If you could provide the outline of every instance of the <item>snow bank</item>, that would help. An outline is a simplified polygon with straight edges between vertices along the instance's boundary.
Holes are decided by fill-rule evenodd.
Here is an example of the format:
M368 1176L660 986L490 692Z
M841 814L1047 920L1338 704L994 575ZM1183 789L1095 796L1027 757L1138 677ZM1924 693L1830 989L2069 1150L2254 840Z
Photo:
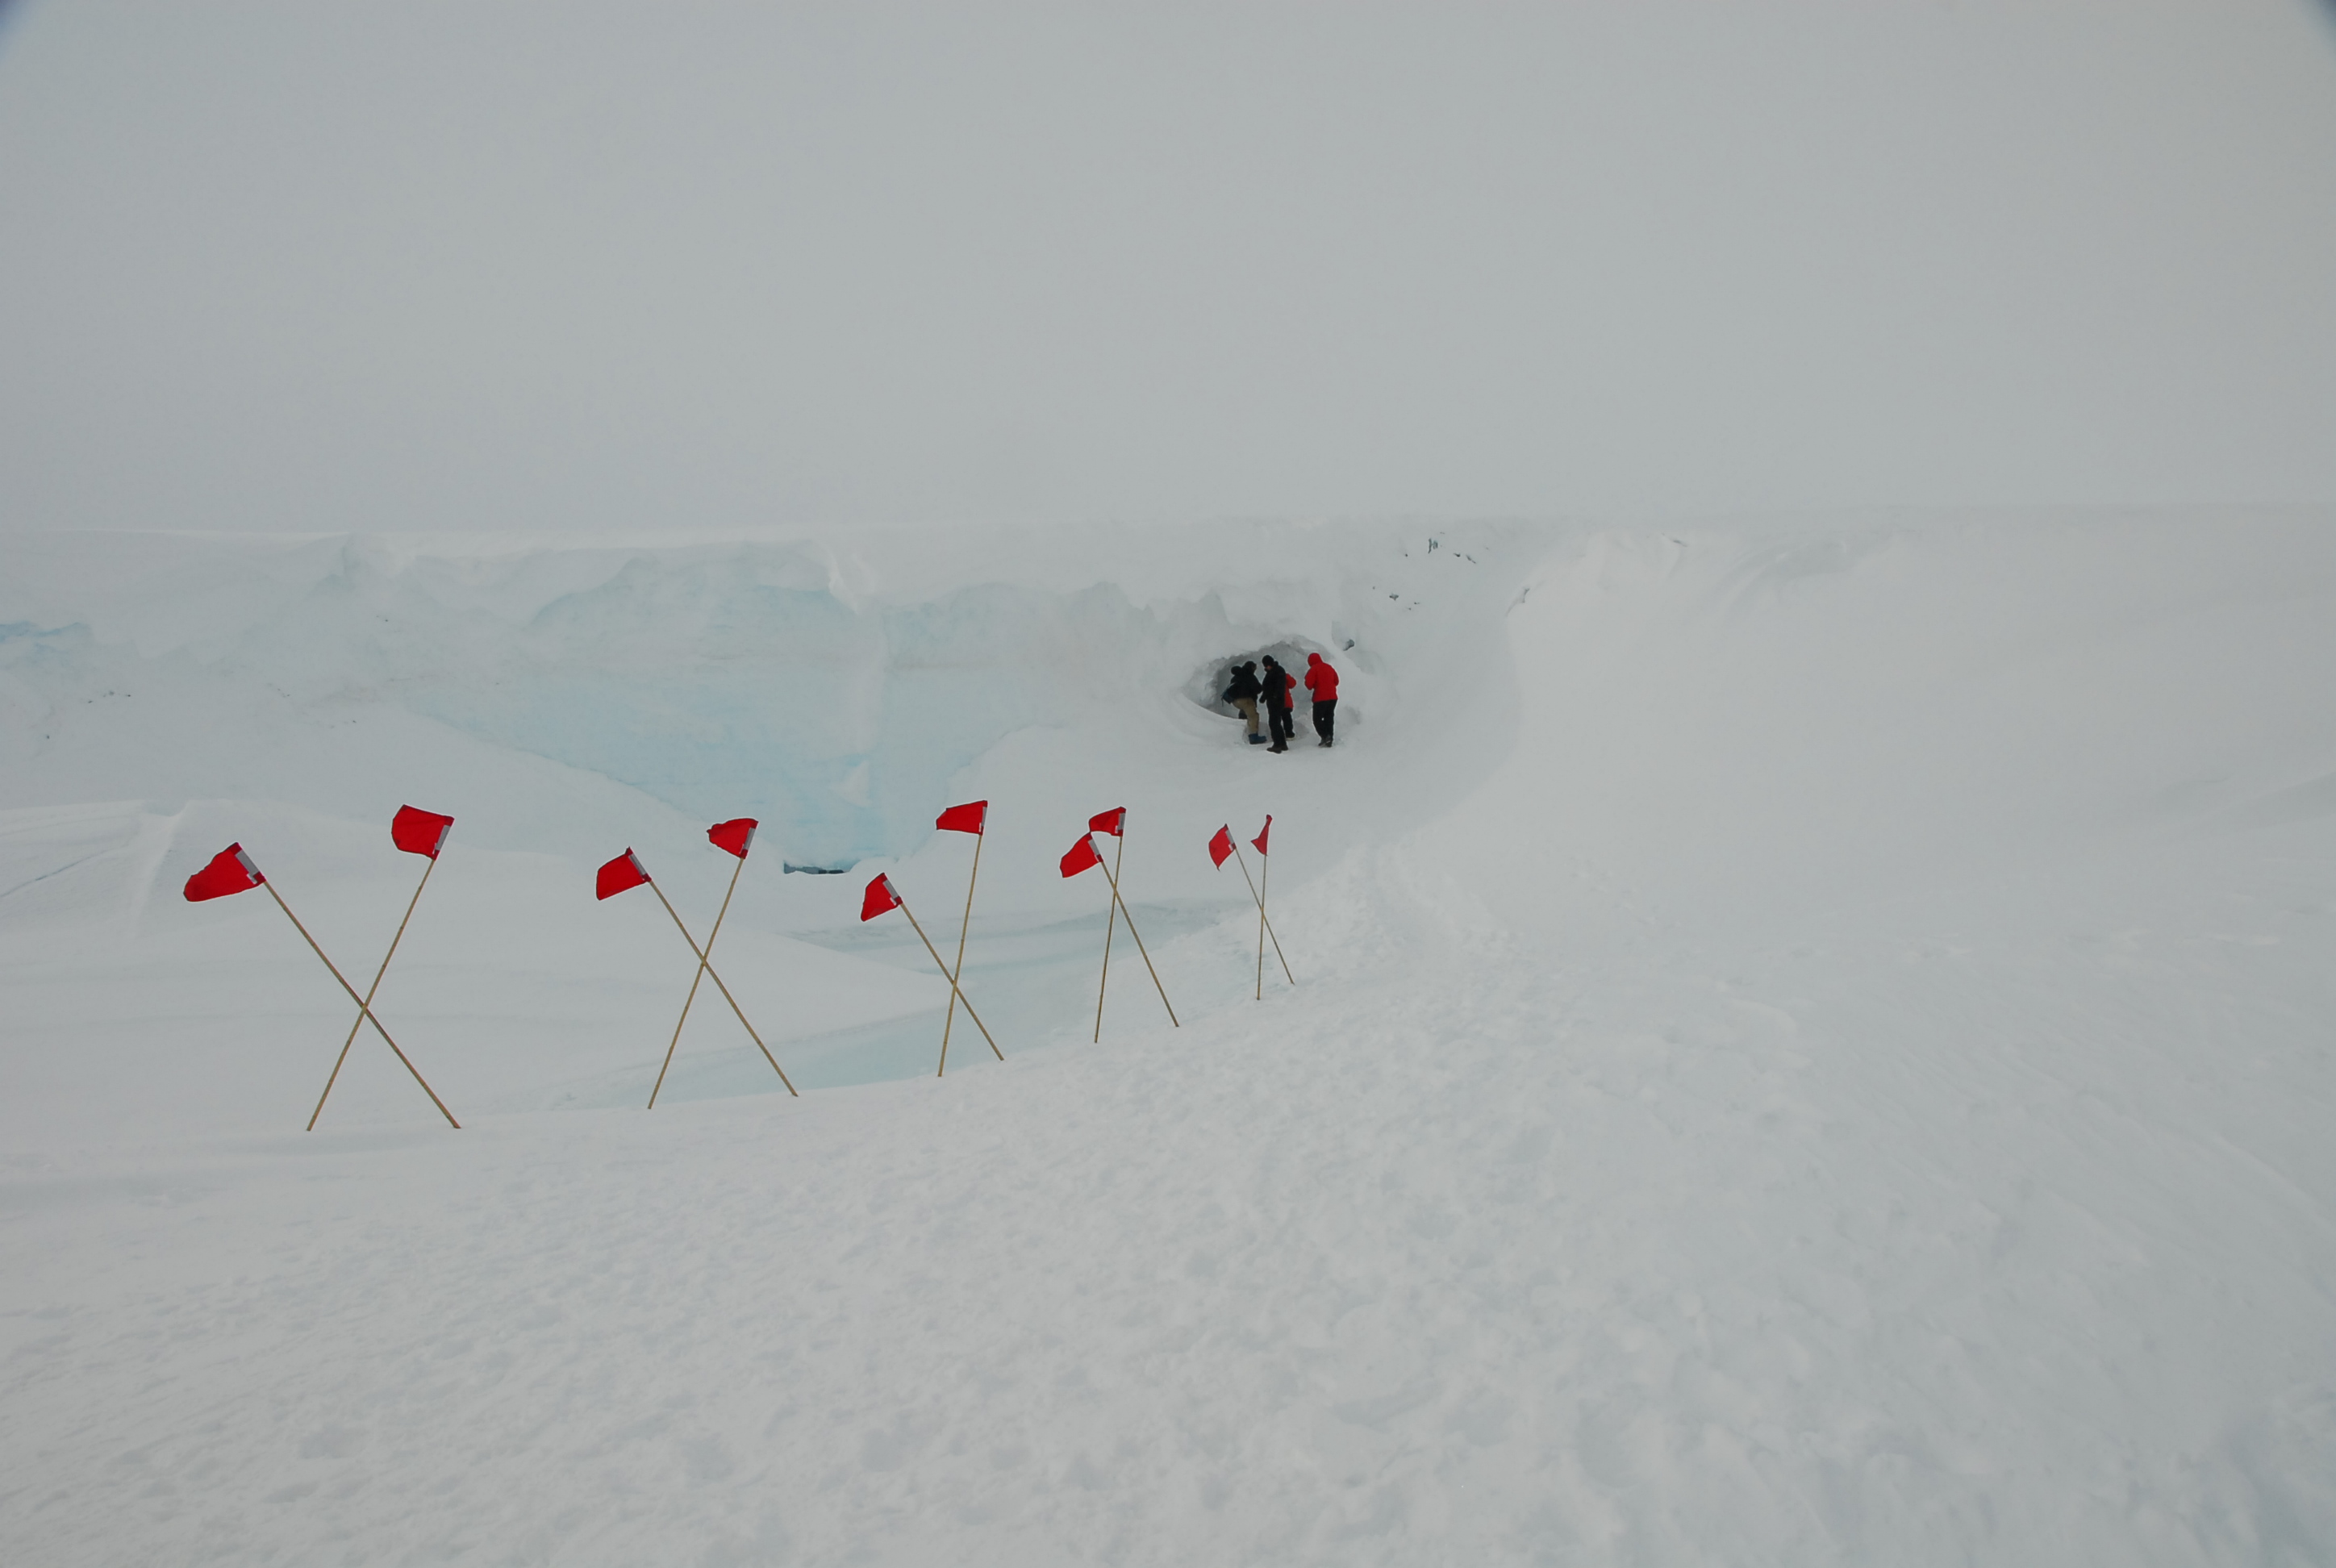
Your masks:
M1648 918L1712 939L1819 915L1852 920L2022 874L2077 876L2076 864L2150 853L2174 839L2323 816L2336 768L2336 688L2328 680L2336 529L2323 514L2035 516L1748 524L1695 531L1591 531L1563 541L1533 574L1506 625L1525 689L1514 749L1497 777L1428 836L1439 859L1467 867L1504 918L1569 946L1602 945Z

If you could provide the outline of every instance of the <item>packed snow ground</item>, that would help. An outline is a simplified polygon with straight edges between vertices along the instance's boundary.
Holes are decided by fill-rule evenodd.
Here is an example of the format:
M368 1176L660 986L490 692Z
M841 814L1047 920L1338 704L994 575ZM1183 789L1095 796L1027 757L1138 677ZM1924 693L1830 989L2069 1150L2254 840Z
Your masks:
M624 546L87 539L10 542L0 578L0 1122L7 1139L0 1541L13 1562L2320 1563L2336 1542L2336 518L2205 515L1772 521L1684 530L1217 529ZM458 817L380 1010L466 1125L454 1134L367 1038L315 1135L299 1132L348 1020L333 985L263 894L189 907L179 881L238 837L344 966L369 973L420 869L385 833L402 800ZM632 843L701 932L730 869L702 829L741 812L767 821L715 959L806 1095L790 1099L718 1005L701 998L660 1109L640 1110L692 962L646 892L594 904L590 866ZM1338 749L1262 757L1188 694L1227 654L1281 639L1331 651L1348 678ZM866 875L888 869L935 934L954 928L971 841L925 828L943 803L994 801L967 986L1009 1054L1000 1066L959 1027L946 1079L929 1076L945 989L904 928L852 921ZM1123 938L1100 1047L1088 1044L1103 886L1053 869L1089 813L1129 805L1128 890L1184 1027L1172 1029ZM1299 980L1252 1003L1255 921L1204 838L1275 813L1276 923ZM780 862L856 863L853 876L782 875Z

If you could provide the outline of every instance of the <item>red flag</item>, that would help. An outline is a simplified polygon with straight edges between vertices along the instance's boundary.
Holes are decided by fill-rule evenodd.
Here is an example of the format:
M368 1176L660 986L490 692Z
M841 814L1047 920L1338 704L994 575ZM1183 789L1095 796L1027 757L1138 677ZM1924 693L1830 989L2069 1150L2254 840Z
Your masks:
M1272 820L1272 816L1269 813L1260 833L1252 842L1253 845L1262 857L1268 852L1268 839Z
M394 815L392 825L393 842L397 849L435 860L453 823L453 817L404 805Z
M1077 875L1085 870L1104 863L1089 834L1083 834L1061 860L1061 874L1066 878Z
M651 880L629 847L623 853L599 867L597 878L597 898L603 900L647 882Z
M266 880L238 842L220 852L185 882L184 896L190 901L203 901L243 891L261 885Z
M943 811L936 820L937 830L965 833L979 835L985 831L987 801L982 800L952 806Z
M1234 846L1228 824L1221 827L1209 842L1208 849L1215 867L1221 869L1224 861L1234 854Z
M865 891L861 917L863 922L900 906L901 901L886 875L880 874L868 884Z
M707 836L713 844L742 860L746 858L752 839L758 826L757 819L741 817L716 823L708 830Z
M1101 832L1115 836L1123 835L1125 807L1121 807L1099 813L1090 819L1089 827L1091 832Z

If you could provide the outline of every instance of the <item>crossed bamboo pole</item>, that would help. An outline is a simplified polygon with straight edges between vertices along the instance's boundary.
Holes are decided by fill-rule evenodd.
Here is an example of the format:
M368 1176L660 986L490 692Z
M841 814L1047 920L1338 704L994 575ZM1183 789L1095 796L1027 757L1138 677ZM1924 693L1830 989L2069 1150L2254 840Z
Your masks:
M1092 1043L1099 1043L1107 984L1109 962L1118 911L1116 894L1116 873L1124 860L1125 828L1123 819L1120 833L1114 836L1117 842L1114 856L1115 865L1105 872L1113 886L1114 900L1107 907L1106 938L1102 964L1102 977L1099 981L1097 1008Z
M359 1006L359 1023L369 1022L454 1129L460 1130L460 1124L399 1047L370 1008L371 991L361 997L277 891L272 882L263 881L258 884L266 890L354 1001ZM307 1130L313 1130L316 1116L313 1115ZM421 890L418 886L414 902L418 902ZM334 1076L337 1076L340 1064L336 1062ZM320 1115L323 1103L321 1097L317 1107ZM429 872L425 871L423 883L427 881ZM384 971L388 961L385 957L383 967ZM377 988L380 978L377 974L375 984ZM399 933L402 937L404 927L402 922ZM413 903L407 912L410 920ZM332 1085L328 1080L326 1093ZM343 1057L347 1053L345 1045Z
M986 831L975 834L977 847L968 881L968 885L955 969L944 969L949 974L951 986L951 995L945 1023L937 1076L945 1076L946 1066L955 1010L961 997L959 986L961 976L975 889L978 877L982 845L986 836ZM992 1039L990 1047L997 1053L997 1048ZM968 1002L966 1008L970 1016L972 1010ZM985 1038L988 1038L986 1027L983 1031ZM998 1053L998 1059L1003 1060L1002 1053ZM910 916L913 926L915 920ZM905 902L902 907L906 913Z
M1181 1024L1176 1016L1145 949L1132 914L1121 898L1116 873L1113 868L1102 867L1102 859L1098 854L1096 864L1104 869L1111 888L1113 904L1118 912L1128 920L1130 930L1173 1027L1181 1028ZM1105 962L1106 982L1110 940L1107 922L1107 939ZM1099 995L1097 1025L1095 1039L1098 1044L1102 1002ZM1123 823L1120 842L1118 854L1124 855L1124 826Z
M739 857L715 922L711 930L682 1010L646 1108L654 1109L663 1082L677 1047L678 1041L693 1004L695 997L704 978L710 973L710 954L722 925L745 862L743 855ZM748 1032L754 1037L758 1047L763 1044L749 1024ZM770 1058L775 1070L778 1066L774 1058ZM786 1082L785 1076L782 1070L780 1074L783 1082ZM745 1022L743 1012L739 1014L742 1024ZM771 1057L768 1049L764 1047L765 1057ZM794 1092L789 1082L787 1086L791 1094ZM727 997L726 987L723 994ZM717 986L721 983L716 976ZM696 945L692 942L694 951Z
M1257 963L1257 975L1254 999L1261 1001L1262 981L1262 959L1267 930L1266 886L1270 881L1270 854L1260 850L1260 884L1257 893L1260 920Z
M999 1061L1006 1059L968 999L963 998L956 978L932 944L905 901L888 877L884 879L893 902L909 919L912 927L950 985L953 1000L962 1001L966 1010Z
M1265 940L1270 936L1277 957L1284 969L1286 979L1294 987L1295 982L1279 943L1278 933L1273 931L1267 918L1265 901L1257 883L1250 879L1245 862L1236 842L1233 852L1260 916L1260 938L1258 959L1258 981L1255 999L1261 999L1262 956ZM1270 865L1270 856L1261 856L1261 860Z
M379 986L410 922L411 917L437 862L433 855L428 860L423 875L420 881L389 948L383 959L375 978L359 1004L359 1014L353 1023L327 1081L305 1130L313 1131L320 1116L326 1102L336 1082L338 1074L346 1061L357 1034L370 1015L370 1004L376 994ZM423 1086L428 1090L426 1083ZM392 1049L396 1049L393 1043ZM408 1066L411 1071L411 1065L409 1061ZM417 1081L420 1076L416 1073ZM402 1061L404 1056L400 1053ZM440 1109L444 1109L442 1104ZM434 1093L432 1097L435 1100ZM286 912L289 913L288 908Z
M648 877L644 867L641 873L699 960L699 974L712 978L723 996L792 1096L800 1096L719 976L710 966L710 939L706 949L702 950L653 877ZM735 871L731 887L734 891L739 872ZM649 1106L653 1107L657 1091L654 1087ZM671 1060L673 1047L669 1045L667 1064ZM659 1088L665 1073L661 1066L658 1081ZM694 978L692 989L693 997L698 982ZM676 1045L680 1028L677 1023L675 1038ZM741 856L739 871L743 870L744 860ZM728 900L726 895L724 909L725 914Z

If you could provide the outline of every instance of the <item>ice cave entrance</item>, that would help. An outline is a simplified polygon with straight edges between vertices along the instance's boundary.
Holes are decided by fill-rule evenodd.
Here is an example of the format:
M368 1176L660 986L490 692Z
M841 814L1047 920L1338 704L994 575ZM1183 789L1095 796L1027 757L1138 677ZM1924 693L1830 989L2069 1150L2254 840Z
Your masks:
M1233 669L1245 661L1261 662L1270 655L1302 683L1292 697L1295 705L1302 713L1311 699L1302 685L1308 655L1318 653L1345 674L1338 651L1307 639L1289 638L1224 655L1193 672L1183 687L1184 693L1192 701L1213 713L1229 717L1238 717L1238 710L1221 696L1231 679ZM1339 718L1342 726L1350 722L1342 706Z

